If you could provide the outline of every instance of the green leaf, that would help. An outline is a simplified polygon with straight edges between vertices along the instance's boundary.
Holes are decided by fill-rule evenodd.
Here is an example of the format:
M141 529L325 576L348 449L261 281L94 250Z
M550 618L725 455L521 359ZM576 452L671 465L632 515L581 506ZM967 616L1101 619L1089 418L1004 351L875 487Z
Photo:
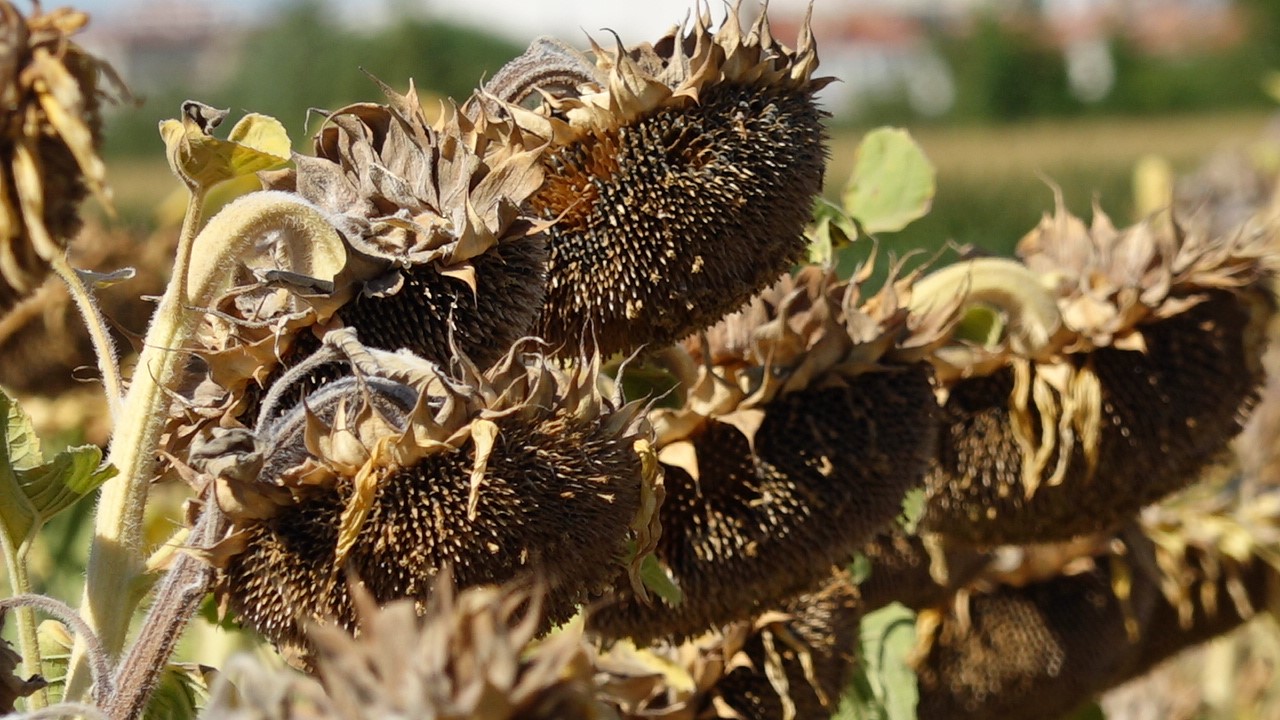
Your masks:
M936 188L935 170L921 149L905 130L894 128L879 128L866 135L855 152L854 169L842 197L845 211L868 233L889 232L900 230L929 211Z
M248 114L234 126L226 140L213 137L211 131L220 124L227 113L195 101L186 101L182 107L182 120L171 119L160 122L160 133L164 141L171 170L190 187L207 189L223 181L283 165L289 160L291 144L284 126L275 118L258 114Z
M15 547L20 546L48 520L94 490L103 482L116 474L114 468L101 465L101 449L92 445L73 447L58 453L50 461L44 459L38 438L26 413L4 393L0 392L0 413L5 419L4 436L0 446L0 523Z
M161 675L159 682L143 713L143 720L191 720L197 717L199 708L208 698L208 677L213 670L202 665L184 664L170 664Z
M871 561L869 557L862 553L856 552L847 567L851 580L855 585L860 584L866 580L871 576L872 568Z
M804 232L809 242L809 261L815 264L830 265L837 249L850 243L859 235L856 225L842 208L822 198L817 198L813 213L813 220Z
M894 603L864 617L861 626L863 657L867 677L882 717L886 720L915 720L919 694L916 674L907 660L916 646L915 614L900 604Z
M640 575L643 585L673 606L679 606L683 600L683 594L681 589L672 579L656 558L652 555L646 555L641 562Z
M925 509L925 490L921 486L910 490L905 494L902 503L902 512L899 518L899 525L909 534L914 534Z

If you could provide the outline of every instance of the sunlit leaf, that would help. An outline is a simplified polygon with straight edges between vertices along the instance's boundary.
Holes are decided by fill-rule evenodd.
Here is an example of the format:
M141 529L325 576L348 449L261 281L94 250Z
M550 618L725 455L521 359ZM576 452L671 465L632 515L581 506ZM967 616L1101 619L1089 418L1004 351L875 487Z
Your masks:
M893 128L881 128L872 131L865 136L855 152L854 169L842 197L845 211L868 233L889 232L900 230L929 211L937 187L934 168L921 149L905 130Z
M104 481L115 475L115 470L109 466L101 466L101 449L91 445L70 448L45 461L29 417L6 395L0 392L0 414L5 418L4 437L0 445L0 523L14 545L20 545L46 521L95 489Z
M918 487L910 490L905 494L902 503L902 513L899 519L899 524L907 533L914 534L925 510L925 493L924 488Z
M167 156L172 171L190 187L206 189L226 180L277 167L289 161L290 141L283 125L275 118L258 114L248 114L234 126L225 141L210 134L227 113L193 101L183 103L182 120L171 119L160 122L160 133L166 145Z

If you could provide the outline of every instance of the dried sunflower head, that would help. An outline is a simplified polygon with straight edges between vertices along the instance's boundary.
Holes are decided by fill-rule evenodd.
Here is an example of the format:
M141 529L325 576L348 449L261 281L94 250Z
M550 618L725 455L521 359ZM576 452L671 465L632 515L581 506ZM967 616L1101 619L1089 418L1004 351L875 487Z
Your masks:
M824 131L813 94L830 80L812 78L818 61L807 18L795 51L775 41L764 13L750 29L741 27L736 4L721 27L712 33L708 12L698 12L691 29L674 28L656 43L606 49L593 43L594 62L564 46L541 42L496 77L488 90L500 100L517 100L538 88L542 103L531 111L509 102L506 107L519 125L550 142L543 161L545 181L531 199L533 209L550 222L547 303L539 322L539 334L572 355L596 348L604 355L671 343L712 325L783 274L804 252L803 226L810 217L813 197L820 192L826 158ZM546 71L564 67L568 79L548 84Z
M599 694L626 718L767 720L831 717L853 671L861 614L857 592L844 573L836 573L813 591L795 597L753 619L734 623L678 645L662 645L639 649L625 641L613 645L597 658Z
M533 640L540 624L538 593L512 586L473 588L455 591L446 573L442 573L423 612L409 600L396 601L379 609L367 594L356 593L360 624L355 636L331 627L315 628L317 680L291 671L266 672L256 663L243 663L237 688L224 681L216 690L202 717L253 720L432 718L440 720L515 720L608 720L616 717L595 698L590 652L573 626L541 641Z
M1127 532L1099 555L1080 558L1069 572L1019 585L979 583L959 595L952 606L922 613L917 621L924 651L919 658L920 718L1037 718L1063 715L1098 693L1142 674L1176 653L1236 628L1273 600L1277 569L1249 548L1275 547L1275 525L1259 536L1260 543L1241 546L1238 526L1200 506L1195 513L1181 515L1188 525L1156 524L1146 517L1139 532ZM1223 529L1230 524L1234 530L1211 541L1200 527ZM1279 505L1272 496L1267 503L1272 520Z
M315 156L295 156L296 169L268 175L268 185L293 191L322 208L350 246L354 296L336 314L341 323L358 329L365 344L384 349L406 348L427 359L445 364L458 351L483 368L498 360L517 339L529 334L543 300L545 244L541 226L523 209L542 180L540 140L489 114L447 112L434 125L428 122L413 86L404 96L384 87L388 104L358 103L330 113L314 138Z
M86 14L66 8L46 13L39 10L25 19L10 2L0 2L0 103L5 109L0 126L0 225L0 314L7 312L18 300L34 291L46 276L50 260L60 255L80 227L79 205L90 189L106 200L105 168L97 153L101 141L100 78L105 66L69 39L89 22Z
M655 557L684 595L676 606L660 599L647 606L623 590L615 602L599 609L589 620L593 628L609 637L690 637L727 621L746 618L825 577L831 564L843 562L901 509L904 493L923 477L936 430L928 364L921 361L947 324L947 312L911 317L904 308L913 277L891 279L874 297L860 298L859 279L844 284L819 268L807 268L794 278L789 276L702 338L666 352L661 359L686 391L679 406L652 411L666 496L661 514L662 532Z
M226 291L206 301L195 349L204 362L184 393L189 402L174 411L184 425L197 425L212 418L253 416L263 389L317 348L324 333L342 326L357 327L368 346L391 350L404 348L446 367L458 353L484 368L493 363L519 338L528 334L542 301L545 245L536 223L519 209L541 179L537 150L519 129L485 115L448 114L432 125L427 122L414 91L402 96L387 89L389 104L357 104L329 114L316 139L316 157L294 155L295 169L262 174L269 190L248 195L225 208L202 233L226 216L228 226L257 206L286 219L268 230L255 226L242 231L256 237L253 250L233 260L240 264ZM294 266L317 246L300 218L322 225L331 248L311 276ZM178 437L191 432L181 426L170 435Z
M536 576L547 585L546 622L561 622L612 580L653 542L646 534L655 508L653 463L644 461L649 432L638 405L620 407L601 397L594 384L593 366L564 374L520 346L483 375L471 368L463 381L453 380L435 366L411 355L372 352L356 344L350 330L334 334L357 375L328 383L285 412L277 413L272 405L289 394L283 385L267 398L256 434L262 457L260 472L239 479L219 478L218 497L235 533L214 553L221 558L220 591L241 620L287 650L307 651L303 628L311 620L351 628L355 621L350 585L359 582L379 603L405 597L425 603L439 571L449 563L461 587Z
M986 544L1051 541L1112 528L1142 507L1195 480L1239 432L1263 378L1261 355L1274 303L1267 285L1272 274L1274 228L1263 227L1218 238L1175 225L1145 222L1118 231L1100 210L1090 228L1060 207L1018 245L1023 262L982 260L947 270L960 280L924 286L949 298L971 284L966 312L985 311L999 324L1009 317L1008 331L947 347L936 356L946 426L929 481L925 527L959 538Z

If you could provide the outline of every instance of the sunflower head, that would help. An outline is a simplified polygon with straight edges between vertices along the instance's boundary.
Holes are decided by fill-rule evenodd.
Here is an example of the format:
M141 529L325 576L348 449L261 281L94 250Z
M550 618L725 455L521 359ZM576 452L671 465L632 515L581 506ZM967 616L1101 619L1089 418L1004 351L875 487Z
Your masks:
M222 553L221 590L240 619L283 647L307 651L303 630L310 620L354 627L351 584L361 584L379 603L406 597L425 603L438 573L448 563L463 587L537 576L547 585L547 623L561 622L622 572L633 571L653 540L647 534L655 508L652 464L644 460L649 437L638 405L616 406L596 391L590 366L571 372L557 371L522 345L483 375L472 368L464 381L454 380L433 365L411 355L371 351L355 342L350 331L339 331L325 345L354 368L354 375L330 382L281 413L275 402L290 395L284 386L267 396L256 435L263 462L256 476L220 480L218 497L234 530ZM304 378L312 368L299 367L295 376Z
M1263 378L1261 357L1274 304L1268 285L1274 267L1274 231L1262 226L1220 237L1155 219L1117 230L1100 210L1090 227L1060 208L1018 245L1022 261L981 259L949 272L973 290L964 312L978 308L1007 329L984 338L959 340L939 352L939 393L948 423L929 482L926 527L984 544L1052 541L1111 528L1142 507L1195 480L1218 457L1241 428Z
M904 305L914 277L891 279L876 295L862 298L859 279L843 283L819 268L807 268L794 278L789 276L704 336L659 355L653 364L671 374L684 391L673 405L651 411L666 496L656 559L684 595L678 605L660 599L647 606L622 592L615 602L592 614L589 623L607 637L693 637L713 626L751 615L813 585L899 513L904 493L923 477L936 428L928 365L921 360L947 323L947 312L911 316Z
M740 24L736 5L722 26L713 33L708 15L700 11L689 29L674 28L656 43L607 49L593 42L593 60L566 47L548 54L546 43L537 44L514 65L529 68L526 81L519 71L503 71L496 79L500 99L518 99L533 86L541 90L540 103L532 110L510 103L505 106L518 125L549 142L543 161L544 182L531 199L531 206L550 225L547 300L537 330L570 355L594 348L606 355L670 343L710 326L782 275L804 252L803 228L821 184L826 161L825 136L813 94L829 80L812 77L818 61L807 19L795 51L775 41L764 15L749 29ZM536 60L550 56L579 74L574 82L538 86L546 66Z
M87 14L65 8L23 17L11 3L3 1L0 5L0 101L5 109L0 129L0 220L0 314L37 288L47 274L49 260L61 255L80 226L79 205L90 190L106 201L105 168L97 153L101 142L100 104L105 92L100 83L105 66L69 39L89 22Z

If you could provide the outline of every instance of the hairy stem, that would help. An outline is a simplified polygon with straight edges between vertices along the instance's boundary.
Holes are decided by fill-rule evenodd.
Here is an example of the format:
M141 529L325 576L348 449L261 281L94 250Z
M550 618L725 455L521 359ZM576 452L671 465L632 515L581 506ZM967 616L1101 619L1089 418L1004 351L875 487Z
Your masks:
M195 236L193 229L200 219L201 192L193 192L178 250L174 274L152 319L124 406L108 460L120 473L102 486L81 611L112 656L121 653L131 616L139 601L138 580L144 570L141 528L148 485L154 476L160 440L168 419L169 400L188 355L185 350L203 314L195 309L207 307L231 286L244 259L253 254L256 241L273 232L291 235L309 253L343 252L341 240L320 210L293 195L277 192L252 193L227 206ZM67 697L74 700L82 696L87 682L80 643L75 645L68 672Z
M123 385L119 368L117 349L96 301L91 292L64 254L53 258L51 266L64 282L82 317L94 348L103 383L113 428L118 425L123 393Z
M107 717L111 720L134 720L141 716L187 624L194 615L202 599L211 588L214 577L213 568L204 560L188 553L179 552L158 588L154 602L144 622L139 636L124 658L115 676L115 691L106 704ZM215 501L209 499L187 541L196 548L204 548L214 544L225 528L223 516Z
M15 547L5 532L0 532L0 541L11 587L10 598L22 597L30 594L30 584L25 559L25 551L39 527L39 523L33 523L33 528L28 534L21 547ZM19 648L25 672L29 674L43 674L42 661L39 649L34 611L29 606L18 603L12 603L16 608L15 617L18 629ZM28 709L37 709L45 707L48 703L48 693L42 687L26 699ZM1 603L0 607L8 607Z

